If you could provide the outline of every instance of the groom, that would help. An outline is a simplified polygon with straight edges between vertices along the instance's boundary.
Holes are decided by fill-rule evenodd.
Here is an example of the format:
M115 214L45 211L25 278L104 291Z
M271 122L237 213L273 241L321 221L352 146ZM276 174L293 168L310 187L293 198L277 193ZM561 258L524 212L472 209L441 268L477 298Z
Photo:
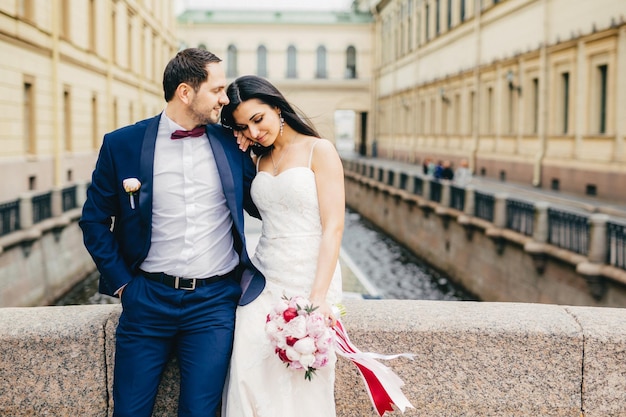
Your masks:
M222 107L229 102L225 93L226 81L220 59L206 50L191 48L179 52L168 64L164 72L163 83L166 107L161 114L106 134L97 161L80 222L85 244L101 274L100 292L120 297L123 308L117 329L113 395L115 417L151 417L161 375L170 355L177 354L181 377L178 415L187 417L214 416L220 400L231 353L236 305L251 302L266 284L263 277L251 264L245 245L243 208L254 216L260 217L250 197L250 185L255 169L249 157L239 150L231 132L217 124Z

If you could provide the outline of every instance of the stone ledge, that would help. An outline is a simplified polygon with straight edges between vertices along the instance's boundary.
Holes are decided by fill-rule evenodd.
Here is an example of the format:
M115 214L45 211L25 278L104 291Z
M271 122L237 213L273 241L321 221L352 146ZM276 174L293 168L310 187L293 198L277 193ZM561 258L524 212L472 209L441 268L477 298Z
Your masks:
M387 353L411 352L417 355L414 361L402 358L386 363L406 382L403 390L416 409L407 409L406 416L589 416L626 415L626 309L575 307L535 304L378 300L349 300L345 301L348 314L342 319L354 344L364 351ZM114 330L120 310L119 305L17 308L0 309L0 344L3 354L0 370L1 415L20 416L47 415L110 416L110 393L114 344ZM341 357L337 369L336 397L338 417L376 417L356 368ZM164 375L154 416L175 416L178 385L175 364L171 363Z

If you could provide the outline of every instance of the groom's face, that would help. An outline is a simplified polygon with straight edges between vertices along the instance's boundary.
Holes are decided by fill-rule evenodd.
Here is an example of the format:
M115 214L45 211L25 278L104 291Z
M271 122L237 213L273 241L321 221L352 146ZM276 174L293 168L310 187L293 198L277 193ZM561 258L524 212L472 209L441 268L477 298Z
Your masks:
M200 124L213 124L220 122L220 114L223 106L230 103L225 91L226 87L226 79L224 71L220 63L209 63L207 67L208 76L206 81L200 85L198 91L194 93L189 105L189 109L194 119Z

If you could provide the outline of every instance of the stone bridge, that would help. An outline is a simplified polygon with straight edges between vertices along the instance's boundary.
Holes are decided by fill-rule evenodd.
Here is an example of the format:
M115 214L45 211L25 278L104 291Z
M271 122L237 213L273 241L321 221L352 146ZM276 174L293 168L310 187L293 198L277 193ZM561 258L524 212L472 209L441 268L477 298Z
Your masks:
M626 310L617 308L575 307L539 304L378 300L346 300L347 314L343 319L351 339L361 350L385 353L411 352L416 355L413 361L401 357L387 363L406 382L403 391L415 407L404 412L406 416L434 417L451 416L536 416L601 417L626 415ZM114 331L120 311L120 305L90 306L13 308L0 308L0 347L2 354L0 365L0 416L111 416L111 381L114 352ZM376 417L355 367L343 358L339 358L336 386L337 417ZM154 416L175 416L178 387L176 367L171 363L162 382Z

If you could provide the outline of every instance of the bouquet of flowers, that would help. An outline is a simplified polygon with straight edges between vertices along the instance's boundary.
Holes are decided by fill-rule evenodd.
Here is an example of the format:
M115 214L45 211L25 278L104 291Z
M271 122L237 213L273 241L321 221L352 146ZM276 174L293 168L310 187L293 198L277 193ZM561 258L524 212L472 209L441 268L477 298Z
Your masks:
M303 297L296 297L288 298L284 296L267 316L265 328L268 336L275 347L275 354L291 369L304 369L304 379L310 380L317 369L326 365L329 360L329 355L334 349L334 330L328 326L323 315L315 311L318 307L313 307L310 302Z
M403 381L389 368L377 361L394 359L400 357L412 359L414 355L406 353L388 355L361 351L351 342L345 328L339 318L335 327L329 327L321 313L315 311L317 307L313 307L309 301L303 297L288 298L284 296L267 316L265 330L273 345L277 356L288 368L296 370L303 369L305 379L310 380L315 371L328 363L330 352L334 350L336 354L350 360L357 368L365 384L367 393L377 413L381 416L394 410L394 405L403 412L412 405L402 392ZM334 314L338 316L346 314L343 306L333 306Z

